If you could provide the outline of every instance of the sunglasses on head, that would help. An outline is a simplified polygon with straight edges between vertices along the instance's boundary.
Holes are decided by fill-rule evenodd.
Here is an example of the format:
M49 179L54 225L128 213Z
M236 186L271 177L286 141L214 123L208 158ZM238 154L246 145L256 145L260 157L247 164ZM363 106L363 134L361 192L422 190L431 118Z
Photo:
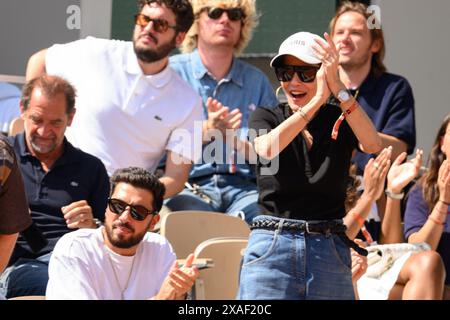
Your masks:
M169 29L167 28L177 29L177 26L175 26L169 25L168 21L167 21L163 19L154 19L147 16L143 14L137 14L133 17L135 17L135 21L136 25L138 25L144 28L151 22L153 22L153 28L156 32L160 33L164 33Z
M108 206L111 212L112 212L118 215L121 215L126 209L128 206L130 209L130 214L132 218L136 220L141 221L145 220L148 215L155 215L158 213L157 212L149 210L146 208L140 205L131 205L119 199L112 198L108 198Z
M202 9L207 11L208 17L214 20L219 19L225 11L227 13L228 17L231 21L236 21L241 20L245 18L245 14L241 8L221 8L217 7L215 8L206 7L206 8Z
M308 83L313 82L320 67L304 66L299 66L285 65L276 67L275 66L275 71L277 79L282 82L288 82L292 80L296 73L298 77L302 82Z

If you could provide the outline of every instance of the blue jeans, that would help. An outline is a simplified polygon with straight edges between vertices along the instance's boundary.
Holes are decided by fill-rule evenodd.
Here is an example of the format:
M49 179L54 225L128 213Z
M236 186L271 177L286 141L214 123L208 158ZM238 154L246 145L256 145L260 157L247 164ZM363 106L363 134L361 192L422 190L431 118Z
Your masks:
M246 180L239 176L235 175L214 175L205 179L195 182L199 187L199 191L211 199L209 203L199 196L187 189L185 189L177 195L165 201L165 205L172 211L189 210L197 210L223 212L235 216L245 216L245 220L250 224L254 218L261 213L257 203L258 197L258 192L255 184Z
M48 253L39 257L36 259L20 258L12 265L6 269L0 278L0 294L4 295L7 298L32 295L45 295L48 278L48 264L52 253Z
M240 278L240 285L237 298L244 300L254 299L263 300L282 300L354 299L354 293L351 276L351 261L350 250L337 235L310 234L298 231L296 232L284 230L282 225L276 230L255 229L251 232L248 245L244 257ZM262 215L254 219L267 219L279 221L299 221Z

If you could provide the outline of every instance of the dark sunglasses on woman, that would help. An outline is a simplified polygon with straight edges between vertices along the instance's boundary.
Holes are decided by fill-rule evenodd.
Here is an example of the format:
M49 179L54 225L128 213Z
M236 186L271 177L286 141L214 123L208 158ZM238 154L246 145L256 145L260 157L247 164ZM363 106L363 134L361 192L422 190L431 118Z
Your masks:
M275 73L278 80L282 82L288 82L292 80L296 73L298 77L302 82L308 83L313 82L320 67L306 66L297 66L285 65L276 67L275 68Z
M146 208L140 205L131 205L119 199L112 198L108 198L108 206L110 211L118 215L121 215L126 209L128 206L130 209L130 213L132 218L138 221L143 221L149 215L155 215L158 213L157 212L149 210Z
M163 19L154 19L147 16L143 14L137 14L133 17L135 17L135 23L143 28L144 28L151 22L153 22L153 28L156 32L161 33L167 32L168 28L176 29L178 27L175 25L169 25L168 21L167 21Z
M225 11L227 13L228 17L231 21L236 21L241 20L245 18L245 14L241 8L218 8L220 7L215 8L206 7L206 8L202 9L207 11L208 17L214 20L219 19Z

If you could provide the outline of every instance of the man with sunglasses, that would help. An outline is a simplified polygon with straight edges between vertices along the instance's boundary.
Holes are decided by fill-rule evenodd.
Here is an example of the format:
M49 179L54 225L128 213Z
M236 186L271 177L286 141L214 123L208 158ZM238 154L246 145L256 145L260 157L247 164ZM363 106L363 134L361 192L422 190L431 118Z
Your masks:
M203 124L203 160L194 165L189 178L189 187L166 203L171 210L202 210L222 212L233 215L245 215L245 219L249 224L259 211L257 204L257 191L254 174L247 163L255 163L246 138L248 129L247 123L250 113L258 106L276 106L278 102L268 79L260 70L237 58L244 49L250 40L252 32L257 23L256 5L254 0L224 1L211 0L207 1L193 0L192 4L194 9L195 21L181 47L183 54L170 57L170 65L202 96L204 112L206 119Z
M183 267L178 266L174 252L166 239L155 233L147 232L152 230L159 219L158 213L161 208L165 189L163 184L152 174L141 168L132 167L117 170L111 178L111 194L105 214L105 226L95 230L80 230L64 236L57 244L51 259L49 269L49 281L46 294L47 299L115 300L170 299L184 299L198 275L198 269L192 266L193 257L191 253Z
M78 114L67 134L68 140L84 151L93 154L102 160L110 175L118 168L132 166L143 167L153 172L164 154L168 154L165 175L160 179L166 185L166 196L171 196L182 190L187 179L194 157L194 122L203 120L200 97L168 66L168 54L182 42L193 21L192 7L188 0L138 0L139 11L134 17L135 23L132 42L98 39L92 37L61 45L54 45L48 49L39 52L30 58L27 70L28 79L45 72L63 76L74 84L78 93L77 106Z
M24 124L25 132L8 138L15 152L23 178L29 207L33 224L20 235L7 268L0 279L0 289L7 298L28 295L44 295L48 279L48 262L56 242L65 234L79 228L96 228L99 222L103 220L109 188L108 177L105 167L99 159L72 146L65 138L65 129L70 126L75 114L75 90L67 81L59 77L44 75L26 83L24 87L20 105L21 114ZM15 206L20 204L10 203Z

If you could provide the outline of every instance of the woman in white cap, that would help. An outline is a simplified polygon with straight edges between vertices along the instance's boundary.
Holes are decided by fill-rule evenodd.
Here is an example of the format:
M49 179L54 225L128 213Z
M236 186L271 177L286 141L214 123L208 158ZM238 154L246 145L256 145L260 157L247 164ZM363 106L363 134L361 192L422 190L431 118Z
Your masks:
M367 153L377 153L381 148L381 141L372 123L358 103L348 92L338 77L338 51L329 36L325 34L326 41L318 36L307 32L299 32L287 38L281 45L278 54L271 62L288 102L274 108L257 108L249 120L250 136L254 135L253 144L258 155L257 178L259 193L259 202L263 215L254 218L240 278L239 299L354 299L351 275L351 259L349 246L353 246L359 253L366 253L346 237L342 219L346 214L344 205L351 156L354 149L358 147ZM332 93L337 104L326 103Z

